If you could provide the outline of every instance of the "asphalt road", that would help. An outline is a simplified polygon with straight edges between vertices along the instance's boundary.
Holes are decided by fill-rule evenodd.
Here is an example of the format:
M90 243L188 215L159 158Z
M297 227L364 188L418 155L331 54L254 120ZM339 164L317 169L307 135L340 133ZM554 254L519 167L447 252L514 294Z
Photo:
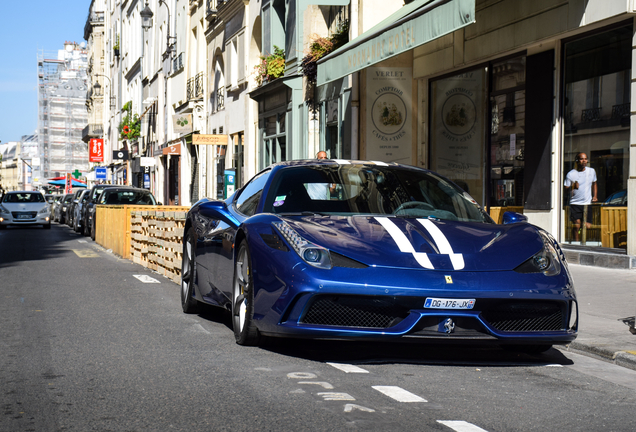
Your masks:
M630 431L636 430L636 372L586 357L553 349L540 356L519 355L487 347L456 348L407 344L379 344L293 341L271 341L264 347L248 348L235 345L229 314L209 308L199 316L181 313L178 285L127 260L120 259L65 226L54 224L51 230L18 228L0 231L0 431L402 431ZM153 278L157 283L145 283L135 275Z

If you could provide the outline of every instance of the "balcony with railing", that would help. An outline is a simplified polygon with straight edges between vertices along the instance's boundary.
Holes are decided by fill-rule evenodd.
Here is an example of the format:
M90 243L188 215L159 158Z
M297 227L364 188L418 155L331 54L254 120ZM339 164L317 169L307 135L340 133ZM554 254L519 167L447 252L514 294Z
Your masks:
M188 79L187 82L186 92L187 100L191 100L199 98L203 96L203 73L201 72L194 77Z
M216 93L216 111L218 111L224 108L224 103L225 87L219 87Z
M88 124L82 131L82 141L87 142L92 138L101 138L103 135L103 125L99 124Z

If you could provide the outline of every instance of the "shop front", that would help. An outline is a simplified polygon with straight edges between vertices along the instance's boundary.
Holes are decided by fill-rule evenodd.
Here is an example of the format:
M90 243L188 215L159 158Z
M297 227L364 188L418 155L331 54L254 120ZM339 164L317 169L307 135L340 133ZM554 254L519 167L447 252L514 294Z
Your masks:
M326 89L339 79L337 57L349 58L359 87L359 115L341 127L355 131L359 126L359 158L419 165L441 173L462 187L500 223L505 210L526 214L530 222L551 232L567 250L598 254L576 262L631 267L630 255L636 255L636 241L627 229L630 211L628 204L630 153L633 17L624 8L610 16L593 0L585 7L573 1L545 10L534 4L526 12L504 7L515 2L505 1L490 6L483 2L411 2L412 10L405 14L406 6L369 35L362 35L318 63L319 88ZM463 17L431 39L419 36L418 19L437 11L437 19L446 24L458 9L442 10L444 5L462 8ZM384 42L393 33L393 54L382 58ZM626 259L597 259L600 253ZM328 132L328 113L320 126ZM426 6L441 5L424 12ZM323 99L326 114L329 100Z

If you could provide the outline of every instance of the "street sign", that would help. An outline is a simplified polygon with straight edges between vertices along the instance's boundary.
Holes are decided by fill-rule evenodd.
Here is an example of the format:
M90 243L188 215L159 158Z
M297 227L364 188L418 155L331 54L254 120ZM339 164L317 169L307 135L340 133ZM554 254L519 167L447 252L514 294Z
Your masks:
M104 139L91 139L89 145L89 162L104 162L103 146L104 148Z
M95 170L95 179L98 180L106 180L107 178L107 168L105 167L96 167Z

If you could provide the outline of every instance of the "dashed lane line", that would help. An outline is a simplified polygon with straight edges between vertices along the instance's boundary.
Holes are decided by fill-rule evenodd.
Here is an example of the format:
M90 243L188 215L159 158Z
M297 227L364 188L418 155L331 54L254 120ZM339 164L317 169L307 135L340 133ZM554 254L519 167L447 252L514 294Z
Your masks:
M346 373L369 373L369 371L351 364L334 363L330 363L328 362L327 364Z
M390 397L399 402L411 403L422 402L427 402L427 400L422 398L421 397L399 387L395 386L372 386L372 388Z
M487 432L487 431L477 426L467 422L463 421L458 421L438 420L437 422L446 426L458 432Z

